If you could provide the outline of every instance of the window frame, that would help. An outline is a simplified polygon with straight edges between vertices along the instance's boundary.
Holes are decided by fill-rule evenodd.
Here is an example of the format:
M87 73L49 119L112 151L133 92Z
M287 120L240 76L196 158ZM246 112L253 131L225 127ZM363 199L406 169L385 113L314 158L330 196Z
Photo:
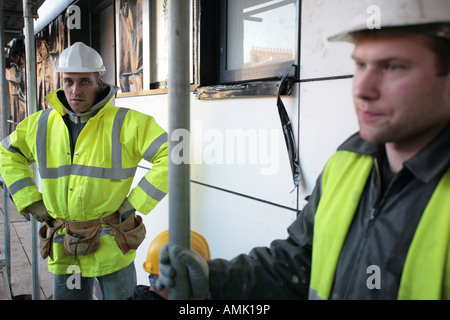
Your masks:
M132 91L124 92L120 91L116 94L118 98L158 94L167 94L167 79L152 79L152 69L156 66L152 65L153 57L150 56L154 53L152 46L155 44L151 42L156 39L153 33L158 31L152 29L151 13L152 5L145 0L143 0L142 6L143 14L143 26L144 30L143 37L143 66L144 74L143 89L138 91ZM192 17L191 15L192 29L189 36L192 37L192 56L190 60L190 65L191 69L190 73L191 81L190 87L192 92L199 86L199 33L200 19L199 14L200 0L192 0ZM118 52L120 45L119 14L119 9L115 9L115 18L117 22L115 25L116 37L115 35L116 47L116 55L119 56ZM119 83L119 61L117 57L116 61L117 67L116 83ZM117 8L119 8L120 0L113 0Z
M236 77L242 69L225 71L226 61L226 46L227 36L226 29L227 17L226 6L227 0L214 1L202 0L200 3L200 36L199 86L195 91L197 99L209 99L232 98L259 96L275 96L278 92L280 80L290 68L289 79L287 87L282 94L291 94L294 82L298 82L299 75L300 47L301 0L295 0L297 8L296 49L294 55L295 59L294 62L286 62L263 67L254 68L245 70L246 74L251 76L248 80ZM291 68L293 64L296 68Z
M220 56L220 61L219 84L229 84L252 81L258 81L277 78L282 76L293 64L296 64L296 59L289 61L264 66L260 66L249 68L231 69L227 69L228 37L227 30L228 16L228 0L220 0L220 45L222 54ZM290 2L297 2L296 5L299 6L298 1L292 0L286 0ZM297 14L297 22L299 16Z

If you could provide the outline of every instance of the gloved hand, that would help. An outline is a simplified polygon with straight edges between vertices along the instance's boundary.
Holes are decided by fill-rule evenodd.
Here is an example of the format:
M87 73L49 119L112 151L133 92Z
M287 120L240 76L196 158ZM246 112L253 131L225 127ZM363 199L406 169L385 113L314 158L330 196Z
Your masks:
M176 269L173 267L176 265L176 261L180 261L181 264L186 267L188 271L187 273L188 279L180 279L183 281L189 281L193 298L206 299L209 294L209 268L207 262L197 253L195 251L186 249L176 245L169 247L169 245L165 245L161 250L159 257L159 277L157 283L157 289L161 290L165 287L171 288L175 286Z
M129 216L135 212L136 210L133 206L129 201L127 197L119 208L118 211L121 217L122 221L126 220Z
M40 222L45 222L43 221L49 222L53 220L54 220L49 214L42 200L33 203L27 207L30 212L34 217L34 218Z

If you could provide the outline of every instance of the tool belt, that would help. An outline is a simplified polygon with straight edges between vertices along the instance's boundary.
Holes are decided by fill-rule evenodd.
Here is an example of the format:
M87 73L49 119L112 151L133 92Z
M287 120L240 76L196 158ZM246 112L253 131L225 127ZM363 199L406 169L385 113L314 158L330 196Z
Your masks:
M64 249L67 254L72 255L86 255L96 252L100 246L100 232L103 225L110 227L122 252L125 254L132 249L137 249L145 238L146 230L141 217L134 213L124 221L121 221L120 213L116 212L109 216L95 220L87 221L70 221L59 219L43 223L39 231L40 241L40 253L44 260L49 256L53 259L53 242L56 234L61 228L65 227L64 244Z

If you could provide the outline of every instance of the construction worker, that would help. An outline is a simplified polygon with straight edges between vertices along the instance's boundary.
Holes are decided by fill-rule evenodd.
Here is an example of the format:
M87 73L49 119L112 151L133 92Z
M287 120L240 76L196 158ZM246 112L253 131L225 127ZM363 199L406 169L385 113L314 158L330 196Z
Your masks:
M54 290L53 299L92 299L93 278L98 278L105 299L131 299L136 282L136 273L134 265L135 251L146 235L141 216L136 215L135 210L147 215L168 193L168 167L167 134L155 121L153 117L131 110L112 106L111 102L118 88L103 82L101 76L106 71L101 57L93 48L78 42L61 52L57 70L61 75L63 87L47 95L46 99L53 108L43 110L29 116L20 123L14 132L2 141L0 148L0 171L20 213L24 215L30 213L39 221L44 222L39 232L41 239L41 254L43 258L49 257L48 268L54 275ZM138 164L143 158L154 165L131 191L130 190ZM42 183L42 191L36 186L29 166L34 161Z
M307 204L288 230L288 239L273 241L269 248L254 248L248 255L242 254L231 260L214 259L207 262L194 252L176 246L166 247L161 251L159 288L174 286L176 271L174 260L182 261L188 268L187 276L194 296L198 298L229 299L450 299L450 129L450 8L448 0L371 0L355 1L355 5L362 5L350 28L329 39L335 41L351 41L355 44L352 56L356 66L353 82L353 97L360 130L341 145L325 166ZM378 5L382 24L380 29L367 27L368 7Z
M136 300L168 300L168 288L165 288L161 291L157 290L156 283L159 276L159 254L164 245L168 244L169 238L169 231L167 230L157 235L150 245L148 251L146 260L143 265L144 270L149 273L149 280L150 286L142 285L136 286L133 299ZM207 260L211 259L209 246L205 238L197 232L191 230L190 233L191 234L190 243L191 248L200 255L203 259Z

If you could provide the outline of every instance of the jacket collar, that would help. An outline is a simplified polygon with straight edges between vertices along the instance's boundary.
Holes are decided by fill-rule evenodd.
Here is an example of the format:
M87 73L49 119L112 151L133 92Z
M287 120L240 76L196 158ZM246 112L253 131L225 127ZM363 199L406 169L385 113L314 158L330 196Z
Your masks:
M94 104L90 109L83 113L79 114L73 112L68 103L65 97L63 89L61 88L53 92L46 96L46 100L50 103L55 110L63 116L67 114L72 122L77 123L83 123L87 122L90 118L99 112L105 105L109 105L111 101L114 97L119 88L108 84L104 83L101 91L98 95Z
M415 177L426 183L430 181L434 178L444 173L450 167L450 125L448 125L439 135L413 157L404 163L404 168L408 169ZM380 145L368 142L362 139L358 132L353 135L338 148L338 151L348 151L363 155L367 155L373 157L377 157L386 152L385 151L384 143Z

